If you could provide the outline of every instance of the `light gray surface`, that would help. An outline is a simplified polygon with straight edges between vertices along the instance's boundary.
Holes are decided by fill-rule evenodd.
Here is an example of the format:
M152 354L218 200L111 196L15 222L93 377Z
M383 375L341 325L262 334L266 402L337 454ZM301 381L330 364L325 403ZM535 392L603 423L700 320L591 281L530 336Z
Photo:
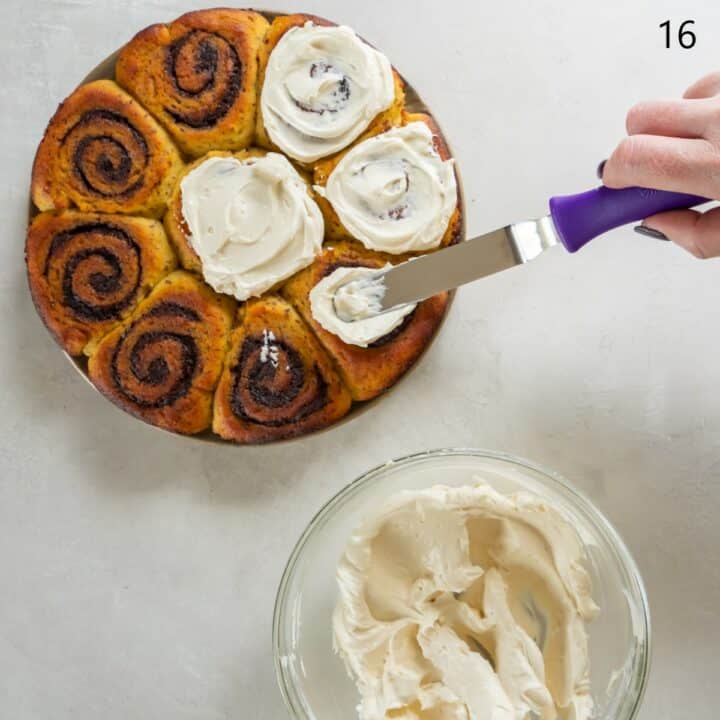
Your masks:
M30 165L43 128L56 105L100 59L144 25L172 18L193 4L165 1L4 0L0 33L3 244L0 250L0 299L3 309L3 349L0 359L0 716L15 719L280 718L285 715L272 670L270 636L272 602L285 560L301 530L322 502L363 470L392 456L437 446L479 446L517 453L556 468L589 494L620 529L644 573L654 614L654 664L641 720L714 719L720 634L720 261L700 263L669 246L619 230L571 259L559 249L525 267L461 290L444 332L420 368L378 407L334 432L291 445L246 450L202 445L151 430L99 398L74 372L39 323L26 289L22 249ZM544 212L549 194L578 191L594 184L594 169L622 132L624 112L638 98L679 94L693 79L718 65L719 8L714 0L570 2L288 1L272 8L307 9L352 25L375 44L416 84L441 121L454 147L465 179L469 232L475 233ZM657 24L667 18L695 17L699 40L695 51L665 51Z

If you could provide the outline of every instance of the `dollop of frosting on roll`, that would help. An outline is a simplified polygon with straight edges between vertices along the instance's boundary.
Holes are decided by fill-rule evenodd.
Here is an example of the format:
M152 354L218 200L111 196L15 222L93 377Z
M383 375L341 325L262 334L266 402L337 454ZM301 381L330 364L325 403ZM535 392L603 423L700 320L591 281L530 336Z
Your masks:
M388 108L393 103L394 87L392 68L387 58L361 40L351 28L319 26L309 22L302 27L292 28L285 33L271 53L267 64L261 98L261 109L264 124L271 139L284 153L301 162L310 163L345 148L363 132L378 113Z
M241 300L256 296L310 264L321 248L324 230L323 218L319 209L308 193L307 185L285 157L275 152L262 157L251 157L241 160L234 157L210 157L192 170L181 182L182 214L190 232L189 241L200 259L204 278L217 292L229 294Z
M457 187L452 159L443 161L433 145L432 132L424 122L414 122L405 126L393 129L364 141L349 151L332 172L325 188L316 185L316 191L326 196L347 230L370 249L396 254L434 249L440 245L457 204Z
M367 347L398 328L404 320L415 308L415 304L411 304L392 311L371 317L367 317L379 300L377 296L377 287L372 283L355 283L351 281L369 279L379 271L375 268L357 267L339 267L313 287L309 296L313 318L326 330L338 336L343 342L363 347Z

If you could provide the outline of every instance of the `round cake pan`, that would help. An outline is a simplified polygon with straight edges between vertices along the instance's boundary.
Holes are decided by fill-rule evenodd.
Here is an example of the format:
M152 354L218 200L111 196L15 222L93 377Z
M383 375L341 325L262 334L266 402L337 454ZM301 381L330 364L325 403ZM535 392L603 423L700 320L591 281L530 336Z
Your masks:
M335 423L324 428L295 437L277 440L264 443L238 443L220 438L209 429L201 433L193 435L185 435L161 428L139 418L135 419L160 432L178 435L187 439L227 446L245 447L263 445L274 446L280 443L297 442L309 437L328 432L356 418L376 405L389 393L395 390L409 374L413 372L424 359L429 349L437 339L453 304L455 291L451 291L449 301L444 315L431 339L427 344L414 364L387 390L369 401L354 402L348 414ZM453 158L455 157L452 147L435 116L422 99L415 87L401 74L405 87L405 106L409 112L428 113L438 125ZM114 79L114 67L120 51L119 48L103 60L81 81L75 89L89 82L101 79ZM458 191L458 205L460 209L460 242L465 242L466 236L465 203L461 176L456 163L455 169ZM75 369L105 402L109 402L90 381L87 368L87 359L83 357L76 358L61 350ZM39 212L29 197L28 223ZM266 17L270 22L282 13L254 9ZM121 408L114 406L118 411L129 414Z

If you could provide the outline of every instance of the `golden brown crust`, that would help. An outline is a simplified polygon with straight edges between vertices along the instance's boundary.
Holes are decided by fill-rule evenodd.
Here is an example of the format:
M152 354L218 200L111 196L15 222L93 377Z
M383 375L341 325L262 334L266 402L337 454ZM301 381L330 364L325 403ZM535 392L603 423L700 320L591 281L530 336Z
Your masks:
M336 364L345 383L349 388L354 400L368 400L388 389L414 364L431 340L443 318L448 304L448 293L442 293L419 303L417 307L397 329L367 348L344 343L340 338L322 328L313 318L309 298L310 291L324 277L339 267L346 266L381 267L387 262L397 263L401 258L372 252L355 243L341 241L327 246L312 266L300 272L285 284L281 292L296 308L315 333Z
M168 204L168 208L163 220L166 231L180 259L182 267L201 273L202 267L200 259L191 245L189 238L189 230L182 214L182 200L181 183L184 177L210 157L235 157L241 160L251 157L260 157L266 154L266 151L255 148L233 153L226 151L213 151L185 166L176 181L171 193Z
M258 50L269 24L263 16L254 11L219 8L189 12L169 24L152 25L139 33L122 49L116 65L116 80L141 102L160 122L187 155L197 157L213 150L238 150L249 146L254 135L257 91L257 58Z
M318 193L314 191L313 196L323 214L325 225L325 238L334 241L355 239L345 227L329 201ZM422 113L410 113L403 111L400 125L406 125L412 122L423 122L428 125L433 135L433 145L442 159L447 161L451 156L446 141L438 125L430 115ZM313 185L325 187L329 177L337 165L342 159L357 143L353 143L350 147L331 157L317 162L313 169ZM458 204L449 222L439 247L446 247L460 241L462 230L462 209L458 193ZM380 132L391 129L387 127Z
M89 354L97 341L129 315L157 282L176 267L177 262L160 223L151 219L68 211L51 211L37 215L28 229L26 244L26 262L31 293L38 312L60 345L71 355Z
M32 199L40 211L76 207L83 211L134 214L157 217L163 213L175 177L183 164L179 153L167 134L141 105L110 80L100 80L81 86L62 103L48 125L35 157L32 178Z
M184 271L176 271L161 281L127 321L107 335L99 344L88 365L90 379L103 394L126 411L150 423L178 433L193 434L208 428L211 423L212 395L220 375L235 307L234 301L226 296L219 296L195 276Z
M259 51L259 87L256 127L256 144L269 150L279 151L277 147L273 144L266 130L263 120L260 99L266 69L270 54L284 34L293 27L301 27L307 22L312 22L317 25L326 26L335 26L335 23L313 15L305 14L292 14L277 17L272 23L264 38ZM391 106L376 116L367 128L349 147L367 138L385 131L396 125L401 124L405 98L404 91L404 84L400 75L393 68L393 74L395 89L395 97ZM308 163L305 167L310 169L314 166Z
M213 430L222 437L241 443L259 443L302 435L332 424L346 414L351 404L351 399L323 349L292 307L280 297L268 296L248 302L241 312L239 325L232 333L230 346L222 376L215 395Z

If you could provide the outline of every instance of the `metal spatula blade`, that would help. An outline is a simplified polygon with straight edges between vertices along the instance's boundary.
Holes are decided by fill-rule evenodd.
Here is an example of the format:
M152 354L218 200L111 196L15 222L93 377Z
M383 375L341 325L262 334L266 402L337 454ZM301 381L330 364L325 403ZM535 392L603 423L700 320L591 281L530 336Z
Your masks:
M537 220L515 223L460 244L431 253L378 272L367 280L350 280L351 284L370 282L376 290L380 287L381 292L373 292L379 299L363 318L341 318L348 321L365 319L405 305L418 302L433 295L530 261L546 250L560 244L570 252L575 252L591 240L609 230L669 210L692 207L709 201L704 198L685 194L633 187L617 190L602 186L580 194L554 197L550 201L550 214Z
M533 221L523 222L507 226L451 247L400 264L380 274L385 291L381 299L382 312L407 304L414 303L433 295L532 260L545 250L556 245L560 242L550 216Z

